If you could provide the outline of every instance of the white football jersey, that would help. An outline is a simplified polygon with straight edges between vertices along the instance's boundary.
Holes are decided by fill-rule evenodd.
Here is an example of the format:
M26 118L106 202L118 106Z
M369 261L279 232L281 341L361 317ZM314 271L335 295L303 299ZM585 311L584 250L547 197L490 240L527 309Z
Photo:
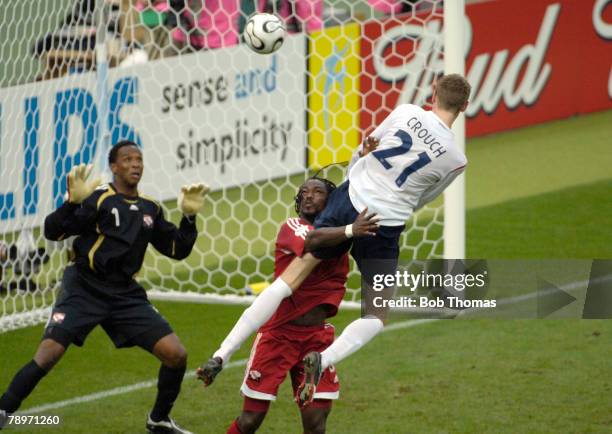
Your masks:
M380 225L397 226L404 224L414 211L437 197L463 170L467 163L465 155L455 146L453 133L436 114L411 104L404 104L395 108L375 130L371 135L380 140L378 148L359 160L354 157L348 172L350 184L349 193L352 204L359 213L367 206L369 212L375 212L381 216Z

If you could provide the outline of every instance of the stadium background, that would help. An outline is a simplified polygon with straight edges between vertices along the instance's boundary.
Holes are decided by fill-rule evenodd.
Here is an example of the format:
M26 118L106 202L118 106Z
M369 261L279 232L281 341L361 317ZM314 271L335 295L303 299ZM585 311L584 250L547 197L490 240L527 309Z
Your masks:
M600 8L604 22L612 23L610 2L538 1L516 7L515 1L467 2L474 37L466 68L467 73L479 54L508 50L509 59L528 44L542 49L538 75L546 62L553 67L540 95L524 90L531 101L518 101L515 107L508 107L507 100L468 119L467 224L467 253L471 258L611 258L612 249L610 189L612 185L610 141L612 119L610 85L610 33L598 34L594 11ZM609 321L496 321L488 320L417 322L396 319L384 334L339 367L343 395L329 420L329 432L607 432L612 428L611 368L609 357L612 329ZM65 417L61 432L132 432L142 429L144 413L153 399L156 361L136 350L116 351L100 330L93 333L84 349L72 349L24 406ZM221 432L241 410L238 392L247 345L212 389L204 390L191 378L186 379L175 413L180 422L198 432ZM167 316L190 352L190 369L205 360L240 313L242 306L156 302L158 309ZM55 4L53 13L36 20L21 19L2 27L2 42L20 62L2 62L2 88L30 82L40 67L30 54L32 39L51 30L70 5ZM42 328L38 326L0 334L0 384L5 385L14 371L30 358ZM283 388L261 432L298 432L299 421L287 387ZM391 108L401 92L377 87L387 83L352 83L345 92L345 106L358 107L357 86L378 105L377 96L389 91L386 102ZM337 121L338 129L357 123L365 131L375 120L349 110L347 118ZM328 155L341 156L359 141L359 130L354 128L342 135L344 148ZM358 51L355 43L346 62L348 77L360 77ZM546 31L545 16L556 13L558 20L550 31L553 39L547 44L537 38ZM345 310L333 322L340 331L357 313ZM328 163L325 150L309 154L312 167ZM312 44L328 45L338 31L330 28L325 38L312 38ZM341 36L357 39L361 27L350 23ZM160 284L171 287L184 278L171 274ZM370 10L363 4L351 4L354 14L367 14ZM517 85L529 77L529 68L516 72ZM282 193L285 207L290 210L291 188ZM322 58L337 45L318 47ZM23 2L18 16L27 17L28 0ZM32 35L18 44L14 34ZM315 97L308 103L314 113L319 103ZM506 32L495 30L504 16ZM257 278L266 279L269 263ZM60 267L55 257L48 267ZM8 22L6 8L1 22ZM311 128L313 135L324 129ZM308 122L322 122L313 116ZM369 32L367 23L360 31ZM336 1L336 7L348 6Z

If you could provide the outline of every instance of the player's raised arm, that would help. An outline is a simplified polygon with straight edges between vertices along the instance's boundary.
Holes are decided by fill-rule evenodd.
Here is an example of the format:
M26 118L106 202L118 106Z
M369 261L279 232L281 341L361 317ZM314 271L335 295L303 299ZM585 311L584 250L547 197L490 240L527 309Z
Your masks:
M100 179L96 177L91 178L92 166L90 165L81 164L73 167L68 176L67 186L68 200L56 210L47 216L44 223L44 233L46 238L51 240L58 241L73 235L79 235L91 227L95 219L96 209L95 198L93 194L96 188L100 183Z
M195 184L187 186L183 186L179 198L179 206L184 214L178 228L173 224L165 219L163 211L160 206L155 219L154 230L154 236L151 242L157 250L166 256L176 259L184 259L190 254L197 238L196 217L197 214L203 206L204 198L210 189L206 184Z
M371 135L365 138L362 143L357 148L353 154L348 166L346 173L347 177L355 163L361 158L376 150L381 140Z
M353 223L347 226L335 227L328 227L316 229L309 231L306 237L304 251L309 252L325 247L335 246L354 237L375 236L379 226L378 225L379 217L373 213L369 214L366 207L357 217Z

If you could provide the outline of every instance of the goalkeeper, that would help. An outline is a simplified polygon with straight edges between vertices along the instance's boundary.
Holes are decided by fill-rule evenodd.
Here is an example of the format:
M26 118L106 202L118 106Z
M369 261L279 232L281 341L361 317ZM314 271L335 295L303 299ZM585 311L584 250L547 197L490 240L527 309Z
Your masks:
M157 202L139 194L138 187L144 169L142 153L132 141L122 141L113 146L109 154L109 165L113 174L113 183L98 185L99 181L90 179L91 166L80 165L73 168L68 177L68 200L59 208L46 217L44 226L45 236L51 240L61 240L69 236L78 235L74 242L75 263L65 268L61 292L53 308L34 358L17 373L0 400L0 418L16 411L38 383L62 357L71 343L82 347L87 335L100 324L117 348L139 346L156 356L162 363L159 372L157 397L146 423L148 433L189 433L177 425L168 415L179 393L186 367L187 353L179 339L163 316L151 305L143 288L132 278L142 265L149 242L161 253L174 259L184 259L190 254L197 238L196 215L202 206L208 187L203 184L184 186L178 203L184 215L178 228L164 218L163 210Z

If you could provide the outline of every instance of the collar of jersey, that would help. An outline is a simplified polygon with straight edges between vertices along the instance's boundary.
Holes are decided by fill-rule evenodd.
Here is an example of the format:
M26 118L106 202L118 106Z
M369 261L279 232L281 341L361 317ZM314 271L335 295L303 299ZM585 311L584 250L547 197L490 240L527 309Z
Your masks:
M109 182L109 188L116 194L121 196L124 201L128 203L133 204L137 203L139 201L140 197L139 195L135 196L128 196L122 193L119 193L112 183L113 182Z
M443 128L446 131L450 134L454 136L454 134L452 131L442 120L433 110L429 110L428 113L431 113L440 124Z

